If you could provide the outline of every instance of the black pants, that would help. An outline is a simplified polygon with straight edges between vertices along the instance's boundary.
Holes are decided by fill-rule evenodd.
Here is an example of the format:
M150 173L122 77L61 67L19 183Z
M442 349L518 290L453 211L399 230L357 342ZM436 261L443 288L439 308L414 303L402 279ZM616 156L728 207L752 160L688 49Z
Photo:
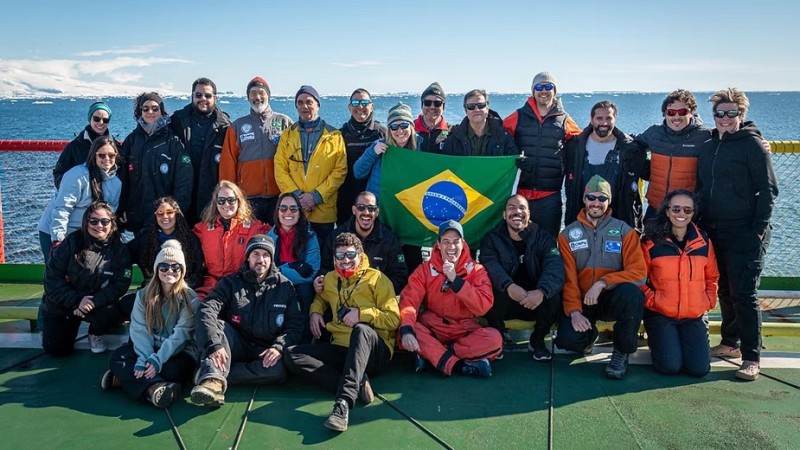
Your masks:
M137 379L134 374L134 368L138 358L130 341L129 342L113 352L110 358L109 367L113 374L121 383L123 390L135 399L146 401L146 390L153 384L164 382L182 382L191 378L196 366L196 361L189 353L181 352L174 355L167 361L163 365L160 372L150 379L143 377Z
M200 373L198 378L200 382L206 379L213 378L222 382L225 390L228 384L278 384L285 381L286 375L283 359L279 360L276 364L268 368L263 367L263 359L259 355L269 347L247 340L232 326L227 322L219 321L224 328L224 335L222 341L223 347L228 355L226 366L223 370L217 368L209 358L207 353L203 355L200 364Z
M718 295L722 319L721 334L722 344L734 347L741 345L742 360L759 361L762 342L761 330L762 324L761 312L757 291L765 256L771 237L771 231L767 231L763 241L749 228L724 230L710 230L709 235L715 250L720 274Z
M526 308L510 298L505 292L494 291L494 301L492 307L485 316L489 326L495 328L502 333L505 331L504 320L512 319L529 320L535 320L534 329L530 338L530 343L535 344L543 342L551 327L558 319L559 313L562 309L562 303L560 291L557 295L548 298L544 298L543 302L536 308L532 310Z
M55 357L67 356L73 353L75 341L82 321L89 322L89 334L101 336L113 331L122 321L122 315L118 302L104 307L100 307L87 314L84 319L72 314L57 315L43 314L42 344L45 353Z
M376 375L386 369L391 358L391 351L374 329L365 324L357 324L353 329L348 347L325 343L309 344L290 347L285 355L287 369L299 377L318 384L329 390L336 390L336 399L345 399L352 408L358 395L360 382L364 374Z
M604 291L600 294L597 304L591 306L583 305L583 314L592 324L591 330L584 332L577 332L572 326L570 317L562 314L560 318L557 335L555 342L560 348L581 353L586 346L592 343L598 332L596 325L596 320L614 321L614 348L623 353L630 354L636 351L638 344L638 332L643 315L644 296L637 286L631 283L622 283L610 290Z
M316 234L319 242L321 246L325 244L329 235L333 232L334 228L334 223L319 223L309 222L312 229Z
M557 192L548 196L534 200L528 200L531 220L539 225L538 226L556 238L560 232L563 212L562 209L562 202L561 193ZM574 218L568 222L574 221Z
M273 225L274 219L274 212L277 202L277 197L266 198L262 197L248 198L252 206L254 216L261 221Z

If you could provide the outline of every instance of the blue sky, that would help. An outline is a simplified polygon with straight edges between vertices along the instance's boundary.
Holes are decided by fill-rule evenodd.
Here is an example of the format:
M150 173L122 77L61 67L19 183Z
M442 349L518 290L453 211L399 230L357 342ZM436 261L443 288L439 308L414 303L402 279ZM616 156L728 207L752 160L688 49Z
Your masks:
M3 7L4 24L0 29L0 83L49 88L76 89L142 87L188 92L193 79L204 75L216 81L219 90L242 94L249 79L258 74L269 81L274 95L292 95L301 84L313 84L322 95L348 94L358 86L374 92L421 92L431 81L438 80L447 92L463 92L476 87L495 92L527 92L534 73L547 69L557 76L560 92L613 91L669 91L679 87L705 92L732 85L748 90L800 90L800 64L798 39L790 37L797 31L800 8L797 1L575 1L463 1L343 2L310 0L302 2L139 1L75 2L30 0L9 2Z

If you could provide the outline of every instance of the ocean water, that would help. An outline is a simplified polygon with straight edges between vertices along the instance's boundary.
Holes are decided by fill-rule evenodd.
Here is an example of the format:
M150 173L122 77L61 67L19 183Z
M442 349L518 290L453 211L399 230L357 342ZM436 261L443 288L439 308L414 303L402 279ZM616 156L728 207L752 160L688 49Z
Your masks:
M58 156L55 152L34 152L25 154L0 152L0 186L2 190L7 262L41 262L36 225L46 204L53 192L51 171ZM72 139L87 124L87 108L95 99L0 99L0 139ZM775 230L765 273L771 275L800 276L800 265L795 256L800 250L795 240L788 237L800 234L798 203L800 188L800 154L773 156L781 190L773 222ZM588 124L591 106L600 101L610 100L618 106L617 128L630 134L640 133L649 126L663 120L659 109L666 93L565 93L560 96L565 109L582 128ZM767 140L800 140L800 92L755 92L748 94L750 105L748 119L756 122ZM112 134L121 140L135 128L132 98L106 98L113 112L110 128ZM338 127L349 119L346 95L321 98L320 116L327 122ZM384 123L390 107L401 101L409 105L418 114L420 110L420 100L418 94L373 95L376 119ZM490 107L504 117L520 107L526 100L528 94L490 94ZM250 107L244 97L222 97L218 105L234 119L248 113ZM449 95L444 117L451 124L458 124L463 118L462 95ZM292 97L275 97L271 102L273 110L297 118ZM708 100L710 92L695 93L699 103L699 115L704 122L713 126ZM170 114L190 102L187 98L165 98L165 107Z

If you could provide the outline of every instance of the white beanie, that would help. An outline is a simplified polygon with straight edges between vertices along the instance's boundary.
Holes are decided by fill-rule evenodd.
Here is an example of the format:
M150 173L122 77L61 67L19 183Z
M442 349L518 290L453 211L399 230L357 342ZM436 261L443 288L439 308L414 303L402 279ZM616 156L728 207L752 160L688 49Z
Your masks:
M174 239L170 239L163 244L160 251L157 255L153 267L153 273L157 272L158 264L167 261L172 261L180 264L183 268L183 273L185 274L187 268L186 267L185 259L180 242Z

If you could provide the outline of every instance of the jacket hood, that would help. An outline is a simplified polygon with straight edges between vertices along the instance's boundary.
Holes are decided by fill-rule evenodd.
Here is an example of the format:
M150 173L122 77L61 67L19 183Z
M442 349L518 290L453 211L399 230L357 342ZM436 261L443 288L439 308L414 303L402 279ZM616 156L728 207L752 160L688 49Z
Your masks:
M719 131L715 128L712 132L712 137L717 140L730 141L738 140L751 137L755 137L761 140L762 136L760 130L756 127L755 123L751 121L747 121L742 124L740 129L733 133L726 133L720 138Z

